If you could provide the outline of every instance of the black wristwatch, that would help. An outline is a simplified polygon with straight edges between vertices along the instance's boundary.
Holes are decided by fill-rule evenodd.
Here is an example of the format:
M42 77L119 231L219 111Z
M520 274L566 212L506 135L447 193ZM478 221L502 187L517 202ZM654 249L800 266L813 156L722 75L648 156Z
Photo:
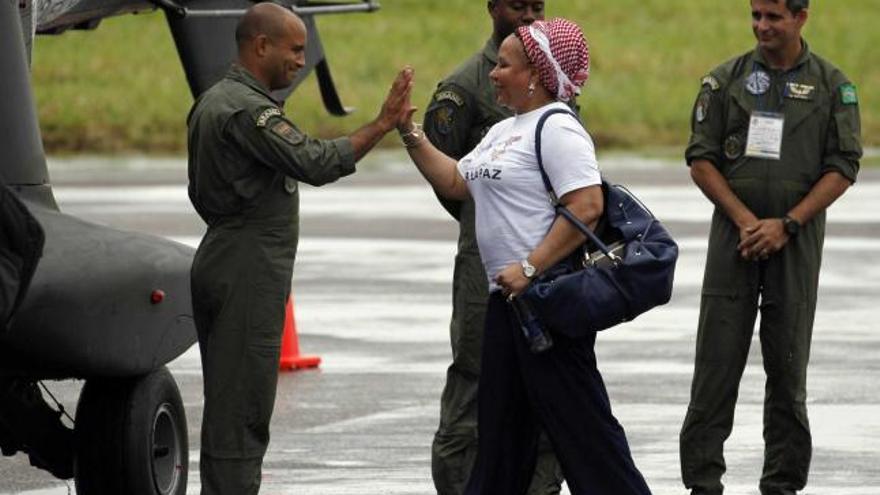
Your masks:
M800 228L800 224L796 220L791 217L786 215L782 220L784 229L787 234L791 237L795 237L798 233Z

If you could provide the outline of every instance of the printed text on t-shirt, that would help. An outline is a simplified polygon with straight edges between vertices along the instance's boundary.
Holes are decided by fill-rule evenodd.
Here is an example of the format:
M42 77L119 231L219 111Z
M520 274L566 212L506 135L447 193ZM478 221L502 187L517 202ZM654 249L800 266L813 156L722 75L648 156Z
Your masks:
M502 171L501 169L495 168L480 167L480 168L473 170L469 170L465 171L465 180L471 181L481 179L490 179L499 180L501 179L500 175Z
M490 167L485 165L481 165L464 171L464 178L468 181L472 181L482 179L500 180L503 169L495 167ZM521 140L522 136L513 136L499 143L488 143L479 151L484 153L491 149L490 162L497 162L513 144Z

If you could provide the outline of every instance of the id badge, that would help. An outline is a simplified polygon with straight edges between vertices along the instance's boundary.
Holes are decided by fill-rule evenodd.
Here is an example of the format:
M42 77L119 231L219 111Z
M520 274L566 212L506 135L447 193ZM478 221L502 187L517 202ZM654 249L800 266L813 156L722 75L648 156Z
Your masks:
M777 160L781 159L781 150L784 126L784 114L780 113L764 112L753 112L751 116L746 146L745 155L749 157Z

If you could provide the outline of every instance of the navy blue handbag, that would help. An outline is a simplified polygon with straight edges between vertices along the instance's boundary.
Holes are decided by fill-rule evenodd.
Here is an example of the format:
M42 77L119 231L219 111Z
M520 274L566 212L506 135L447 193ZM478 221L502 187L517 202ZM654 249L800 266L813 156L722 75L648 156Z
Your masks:
M534 281L520 297L528 304L548 330L571 337L577 337L605 329L632 319L654 307L668 302L672 292L674 271L679 249L667 230L639 200L624 187L603 181L604 207L601 238L558 202L543 166L541 154L541 131L547 118L554 113L571 113L561 109L553 109L542 115L537 125L535 139L538 164L546 187L551 197L558 215L562 215L588 238L584 255L575 261L568 260L551 269Z

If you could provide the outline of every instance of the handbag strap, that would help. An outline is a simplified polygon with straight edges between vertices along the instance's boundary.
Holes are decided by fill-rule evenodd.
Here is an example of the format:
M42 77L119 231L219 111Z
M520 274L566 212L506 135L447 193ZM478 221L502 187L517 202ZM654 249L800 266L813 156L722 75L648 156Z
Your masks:
M554 114L568 114L577 119L577 116L568 109L555 108L547 111L541 115L536 125L535 136L535 143L537 162L545 187L549 195L556 212L564 217L570 222L590 240L592 241L594 245L616 264L620 261L619 257L613 253L610 249L594 232L563 205L559 201L552 187L549 177L544 169L541 148L541 140L542 130L547 119Z

